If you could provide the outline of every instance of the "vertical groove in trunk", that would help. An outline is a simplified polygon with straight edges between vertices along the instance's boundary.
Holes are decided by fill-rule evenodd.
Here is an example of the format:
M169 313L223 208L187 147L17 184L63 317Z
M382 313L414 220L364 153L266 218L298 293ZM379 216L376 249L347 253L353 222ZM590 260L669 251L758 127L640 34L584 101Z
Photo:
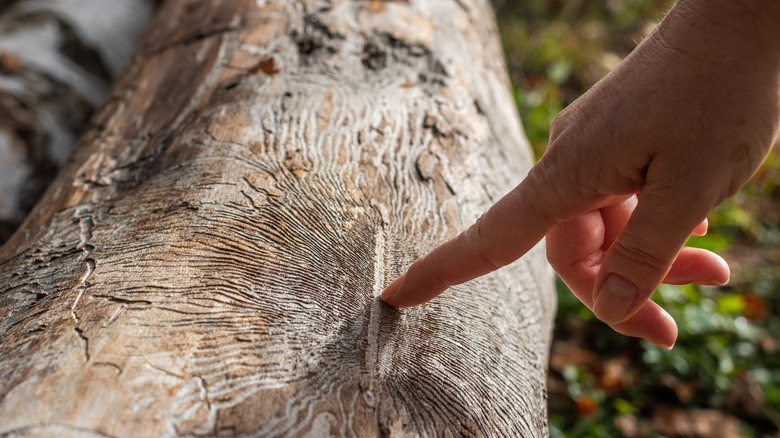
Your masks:
M496 273L458 287L424 307L392 310L375 298L384 285L416 259L472 221L524 175L532 162L514 108L488 2L480 1L359 2L342 0L285 2L176 0L165 3L128 69L81 140L73 157L22 228L0 251L0 433L92 432L109 435L392 436L546 436L545 369L554 305L550 272L540 248Z

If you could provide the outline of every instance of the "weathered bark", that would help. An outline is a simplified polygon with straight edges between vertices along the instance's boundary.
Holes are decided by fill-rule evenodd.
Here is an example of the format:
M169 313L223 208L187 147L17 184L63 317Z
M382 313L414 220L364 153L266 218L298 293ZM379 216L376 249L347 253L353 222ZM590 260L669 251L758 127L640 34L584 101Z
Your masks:
M79 142L74 155L22 227L0 251L0 433L16 436L49 432L122 436L246 435L251 436L456 436L546 436L545 371L554 303L550 271L539 247L515 264L452 291L422 307L394 310L376 298L383 286L418 257L465 226L523 176L532 160L518 122L487 0L422 0L413 2L180 0L166 2L124 75Z
M89 117L101 102L131 54L151 16L153 8L150 0L28 0L2 12L0 19L0 245L2 245L30 211L70 154L77 137Z

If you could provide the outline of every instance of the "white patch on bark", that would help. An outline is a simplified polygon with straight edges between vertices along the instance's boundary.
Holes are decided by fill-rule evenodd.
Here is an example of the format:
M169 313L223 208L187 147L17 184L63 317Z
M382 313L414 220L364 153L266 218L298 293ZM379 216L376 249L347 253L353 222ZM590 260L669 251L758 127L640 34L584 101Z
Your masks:
M25 64L38 71L47 73L57 80L69 85L86 99L93 106L99 105L108 91L108 84L91 74L63 55L60 50L62 36L54 23L46 22L40 26L23 28L17 32L4 34L0 44L0 51L6 51L15 54L20 57Z
M48 11L52 12L69 24L75 33L98 52L113 76L117 77L134 50L136 44L152 17L154 10L151 2L135 0L113 0L109 2L102 0L35 0L23 2L20 6L20 10L25 13Z
M373 299L371 308L371 312L367 334L366 365L366 369L369 374L368 388L364 391L363 396L367 405L371 407L376 408L378 404L378 394L375 388L375 384L378 377L379 371L377 367L379 327L383 302L378 298L382 291L384 283L384 262L385 244L384 227L382 223L378 225L375 235L374 278Z

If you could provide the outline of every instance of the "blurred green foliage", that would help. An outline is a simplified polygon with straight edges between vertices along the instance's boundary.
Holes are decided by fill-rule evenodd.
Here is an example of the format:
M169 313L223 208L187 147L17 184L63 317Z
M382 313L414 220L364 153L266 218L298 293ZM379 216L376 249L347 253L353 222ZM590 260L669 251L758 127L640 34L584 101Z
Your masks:
M780 154L772 153L752 181L736 196L722 204L711 216L708 235L691 238L688 244L721 253L732 266L732 280L727 287L705 287L694 285L660 287L653 298L673 316L681 329L677 345L670 352L643 341L619 335L600 322L558 281L559 307L550 366L549 393L550 436L555 437L593 437L728 436L761 437L777 436L780 425L780 346L776 337L780 331L780 300L777 296L780 276ZM671 5L668 1L648 0L508 0L500 5L497 16L518 107L527 135L538 158L545 151L551 121L564 108L606 74L648 34ZM709 435L695 428L697 423L708 424L715 434Z
M564 0L506 0L498 11L499 26L520 113L528 136L538 157L546 145L550 123L559 112L613 68L655 25L668 7L666 2L654 0L610 0L606 1Z

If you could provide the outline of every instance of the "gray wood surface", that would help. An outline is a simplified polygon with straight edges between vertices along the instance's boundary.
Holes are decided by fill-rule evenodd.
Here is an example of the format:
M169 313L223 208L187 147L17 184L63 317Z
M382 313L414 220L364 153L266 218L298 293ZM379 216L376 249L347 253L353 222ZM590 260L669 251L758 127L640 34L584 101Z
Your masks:
M215 0L166 1L129 66L79 142L73 156L23 226L0 251L0 436L546 436L545 367L555 305L551 272L541 247L501 271L457 287L427 305L398 311L377 300L383 287L417 258L467 225L522 178L533 160L516 115L490 5L484 0L433 0L402 2Z

